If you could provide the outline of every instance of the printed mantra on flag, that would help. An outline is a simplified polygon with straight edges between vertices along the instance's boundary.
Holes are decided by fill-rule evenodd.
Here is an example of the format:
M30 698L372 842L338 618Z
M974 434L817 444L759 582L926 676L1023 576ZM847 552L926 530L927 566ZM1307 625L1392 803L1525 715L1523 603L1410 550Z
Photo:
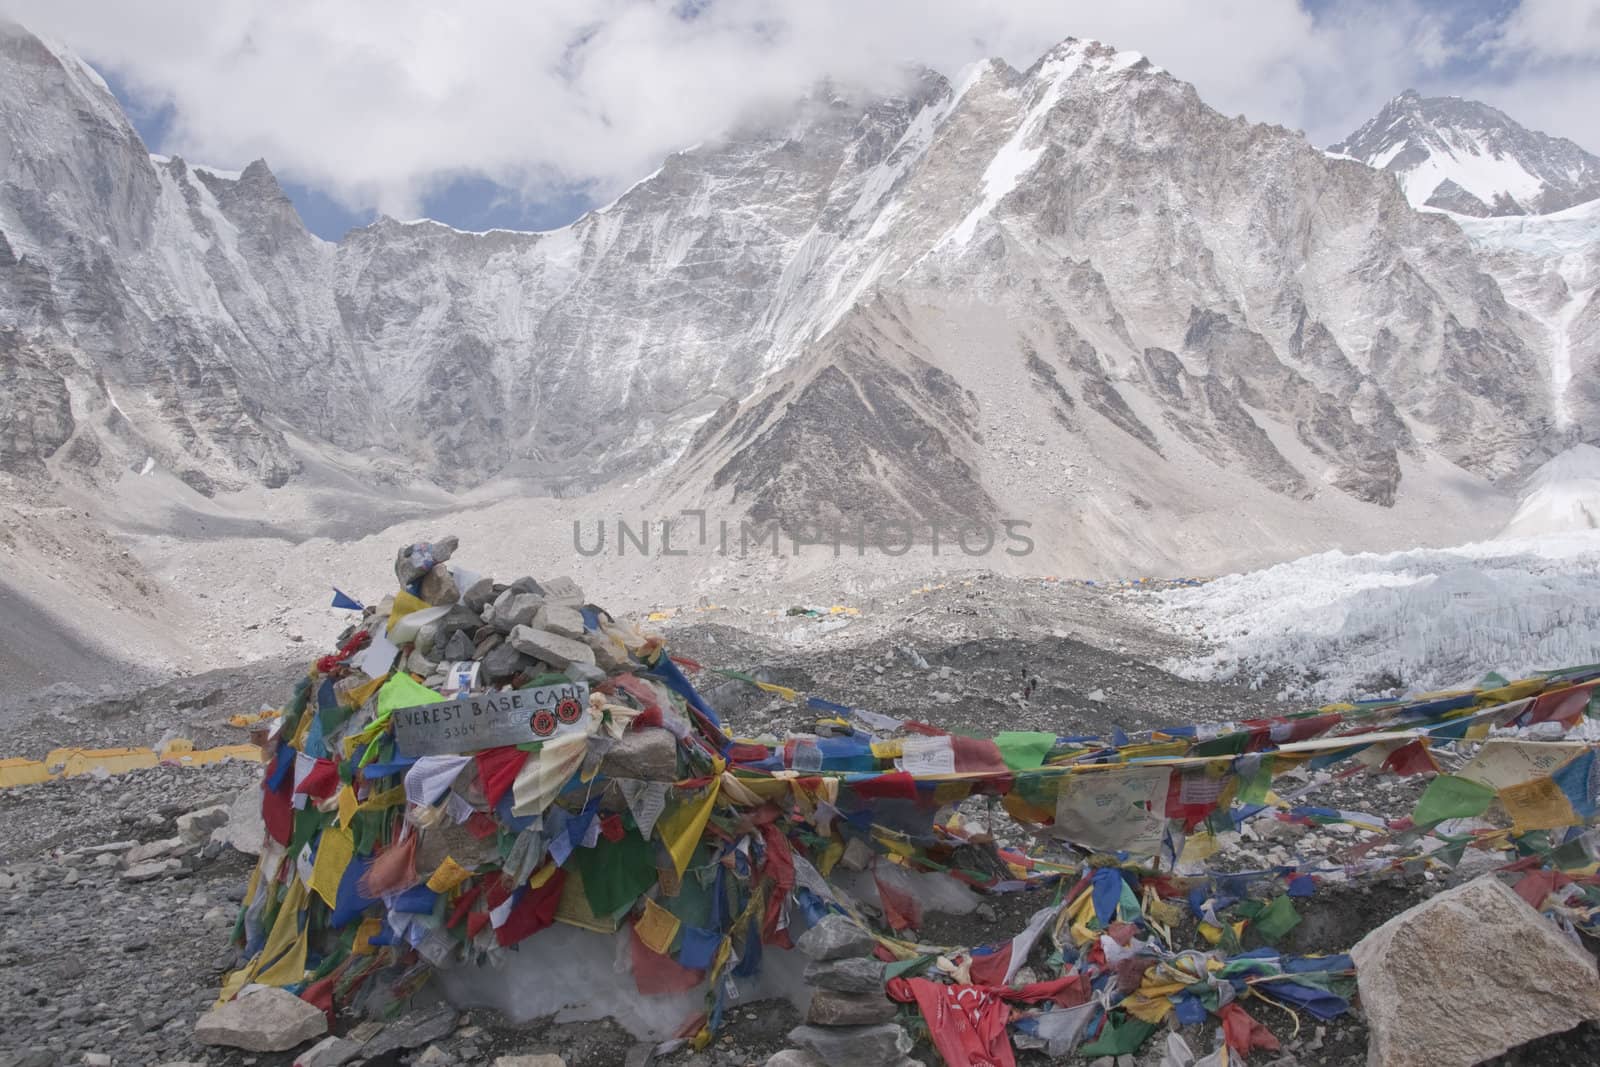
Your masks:
M586 684L574 682L489 694L396 710L393 715L397 749L408 756L450 754L544 740L581 729L590 697Z

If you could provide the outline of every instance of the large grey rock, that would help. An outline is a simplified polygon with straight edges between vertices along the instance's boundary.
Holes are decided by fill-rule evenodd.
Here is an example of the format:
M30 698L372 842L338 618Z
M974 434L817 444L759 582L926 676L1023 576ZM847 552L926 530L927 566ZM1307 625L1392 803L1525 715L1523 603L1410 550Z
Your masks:
M339 1067L355 1058L362 1052L362 1043L347 1038L330 1035L295 1058L293 1067Z
M561 635L535 629L528 626L517 626L509 635L509 643L520 652L549 664L559 670L576 663L594 665L595 661L594 651L586 644Z
M539 609L530 625L534 628L546 631L576 640L583 640L587 631L582 614L575 608L565 604L547 602Z
M216 805L180 815L176 821L179 837L190 847L202 844L209 839L214 830L225 825L229 821L230 813L228 806Z
M796 946L812 960L822 961L869 956L874 952L877 944L869 932L852 920L840 914L828 914L797 939Z
M125 882L134 884L156 880L177 873L183 869L183 861L173 858L146 861L129 866L121 872L121 879Z
M600 772L612 778L667 782L677 781L677 741L671 732L663 728L645 728L631 730L613 744L602 760Z
M851 994L882 994L886 980L886 966L883 962L867 958L845 958L833 960L808 962L804 972L804 981L815 988Z
M544 602L543 597L537 594L511 589L507 589L494 601L489 621L493 627L503 633L509 633L519 626L530 624Z
M174 837L154 841L138 845L128 851L123 857L123 864L129 868L183 852L187 847L183 837Z
M897 1005L881 994L846 993L822 989L813 995L806 1017L807 1024L832 1027L870 1025L892 1021L897 1013Z
M898 1060L910 1052L913 1042L905 1030L896 1024L879 1024L868 1026L830 1027L803 1025L789 1031L789 1040L821 1057L831 1067L878 1067Z
M195 1039L202 1044L225 1046L258 1052L285 1051L327 1032L327 1017L317 1007L281 989L262 987L242 994L234 1000L211 1009L196 1022Z
M211 835L211 840L225 844L250 855L259 855L264 845L265 829L261 811L262 796L259 784L252 783L241 789L230 802L227 822L214 830Z
M1371 1067L1467 1067L1520 1044L1600 1017L1600 978L1593 955L1564 938L1555 927L1494 876L1486 876L1428 899L1373 930L1352 949L1361 1001L1369 1029L1368 1062Z
M406 1015L388 1026L363 1046L362 1055L368 1059L376 1059L402 1050L422 1047L453 1033L459 1013L447 1004L440 1004L427 1010Z

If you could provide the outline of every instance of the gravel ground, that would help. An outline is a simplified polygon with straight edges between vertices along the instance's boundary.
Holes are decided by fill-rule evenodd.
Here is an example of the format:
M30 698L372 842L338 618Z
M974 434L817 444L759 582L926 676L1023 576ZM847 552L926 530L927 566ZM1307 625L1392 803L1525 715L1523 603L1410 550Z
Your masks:
M118 859L132 846L172 839L182 814L230 801L255 782L259 766L238 763L187 769L164 767L108 778L85 777L0 792L0 1004L0 1066L83 1063L85 1053L109 1055L115 1064L288 1065L292 1054L246 1054L196 1045L192 1026L235 961L228 936L253 860L225 845L187 849L161 876L135 883L123 879ZM1134 730L1164 723L1234 720L1278 707L1259 692L1186 681L1149 666L1179 649L1173 639L1142 627L1136 594L1064 584L976 578L925 593L911 586L879 598L861 617L812 619L686 618L665 625L673 651L711 665L749 671L824 698L983 735L1003 729ZM36 755L62 744L151 744L174 733L207 745L244 739L225 717L284 699L304 664L277 660L246 670L189 677L137 693L13 702L0 715L0 755ZM416 1043L371 1057L367 1063L484 1063L501 1054L554 1052L576 1067L629 1063L639 1050L625 1031L611 1023L509 1025L491 1012L431 1014L420 1004L385 1032ZM1304 920L1282 947L1295 952L1337 952L1441 884L1418 874L1327 888L1299 906ZM742 1067L763 1064L800 1018L787 1001L741 1005L711 1049L666 1057L671 1067ZM1266 1019L1286 1040L1281 1066L1338 1067L1366 1063L1366 1033L1358 1014L1325 1026L1306 1020L1291 1038L1286 1019ZM1001 897L968 917L933 916L923 934L930 942L975 944L1009 937L1038 904L1023 894ZM730 685L716 697L739 734L806 728L810 716L748 686ZM1381 813L1410 810L1418 780L1354 780L1326 784L1306 802ZM1239 841L1231 862L1249 868L1278 848L1339 855L1362 835L1270 827ZM1496 1063L1523 1065L1600 1062L1600 1031L1591 1025L1516 1049ZM1211 1049L1211 1033L1190 1032L1192 1047ZM1158 1042L1151 1042L1138 1067L1155 1067ZM1024 1052L1019 1064L1044 1064L1043 1056ZM1022 696L1028 678L1036 679L1031 700ZM914 1055L938 1062L924 1045Z

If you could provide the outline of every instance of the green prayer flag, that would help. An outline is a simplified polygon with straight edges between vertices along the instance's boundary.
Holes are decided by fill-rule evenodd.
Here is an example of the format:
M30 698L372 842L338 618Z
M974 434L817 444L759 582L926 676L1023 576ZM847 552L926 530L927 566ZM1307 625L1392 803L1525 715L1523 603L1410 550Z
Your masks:
M1079 1049L1079 1054L1084 1057L1131 1055L1136 1053L1154 1031L1157 1026L1117 1012L1107 1016L1105 1025L1097 1037Z
M1269 755L1262 757L1253 772L1240 777L1235 803L1242 805L1258 805L1266 803L1268 793L1271 788L1275 758Z
M1036 769L1041 766L1055 744L1056 736L1053 732L1006 731L998 734L994 741L1008 769L1013 772Z
M585 899L596 916L610 915L634 902L657 881L653 847L634 831L627 831L619 841L612 842L602 837L595 847L576 849L569 861L575 866L582 880Z
M1199 743L1192 750L1191 755L1198 757L1207 757L1242 754L1248 746L1253 736L1249 731L1240 730L1229 732Z
M1254 920L1253 927L1259 936L1269 943L1274 943L1300 923L1301 919L1288 896L1282 895L1274 899Z
M924 955L905 960L888 963L885 967L885 981L901 976L909 972L920 971L934 962L937 957L930 955Z
M1485 812L1496 797L1495 791L1489 787L1473 781L1452 775L1438 775L1428 785L1418 803L1413 815L1414 824L1418 827L1430 826L1449 819L1473 817Z

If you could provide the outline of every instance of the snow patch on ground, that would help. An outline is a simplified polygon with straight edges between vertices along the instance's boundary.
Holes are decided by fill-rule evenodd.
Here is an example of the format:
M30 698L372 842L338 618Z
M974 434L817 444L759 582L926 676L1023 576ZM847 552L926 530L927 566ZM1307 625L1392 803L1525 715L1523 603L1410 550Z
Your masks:
M1490 669L1512 678L1542 669L1600 660L1600 530L1384 554L1325 552L1246 574L1232 575L1202 587L1160 594L1156 617L1177 633L1202 635L1211 645L1205 652L1165 663L1167 669L1194 680L1247 681L1254 687L1275 686L1281 699L1325 701L1402 692L1422 692L1474 683Z

